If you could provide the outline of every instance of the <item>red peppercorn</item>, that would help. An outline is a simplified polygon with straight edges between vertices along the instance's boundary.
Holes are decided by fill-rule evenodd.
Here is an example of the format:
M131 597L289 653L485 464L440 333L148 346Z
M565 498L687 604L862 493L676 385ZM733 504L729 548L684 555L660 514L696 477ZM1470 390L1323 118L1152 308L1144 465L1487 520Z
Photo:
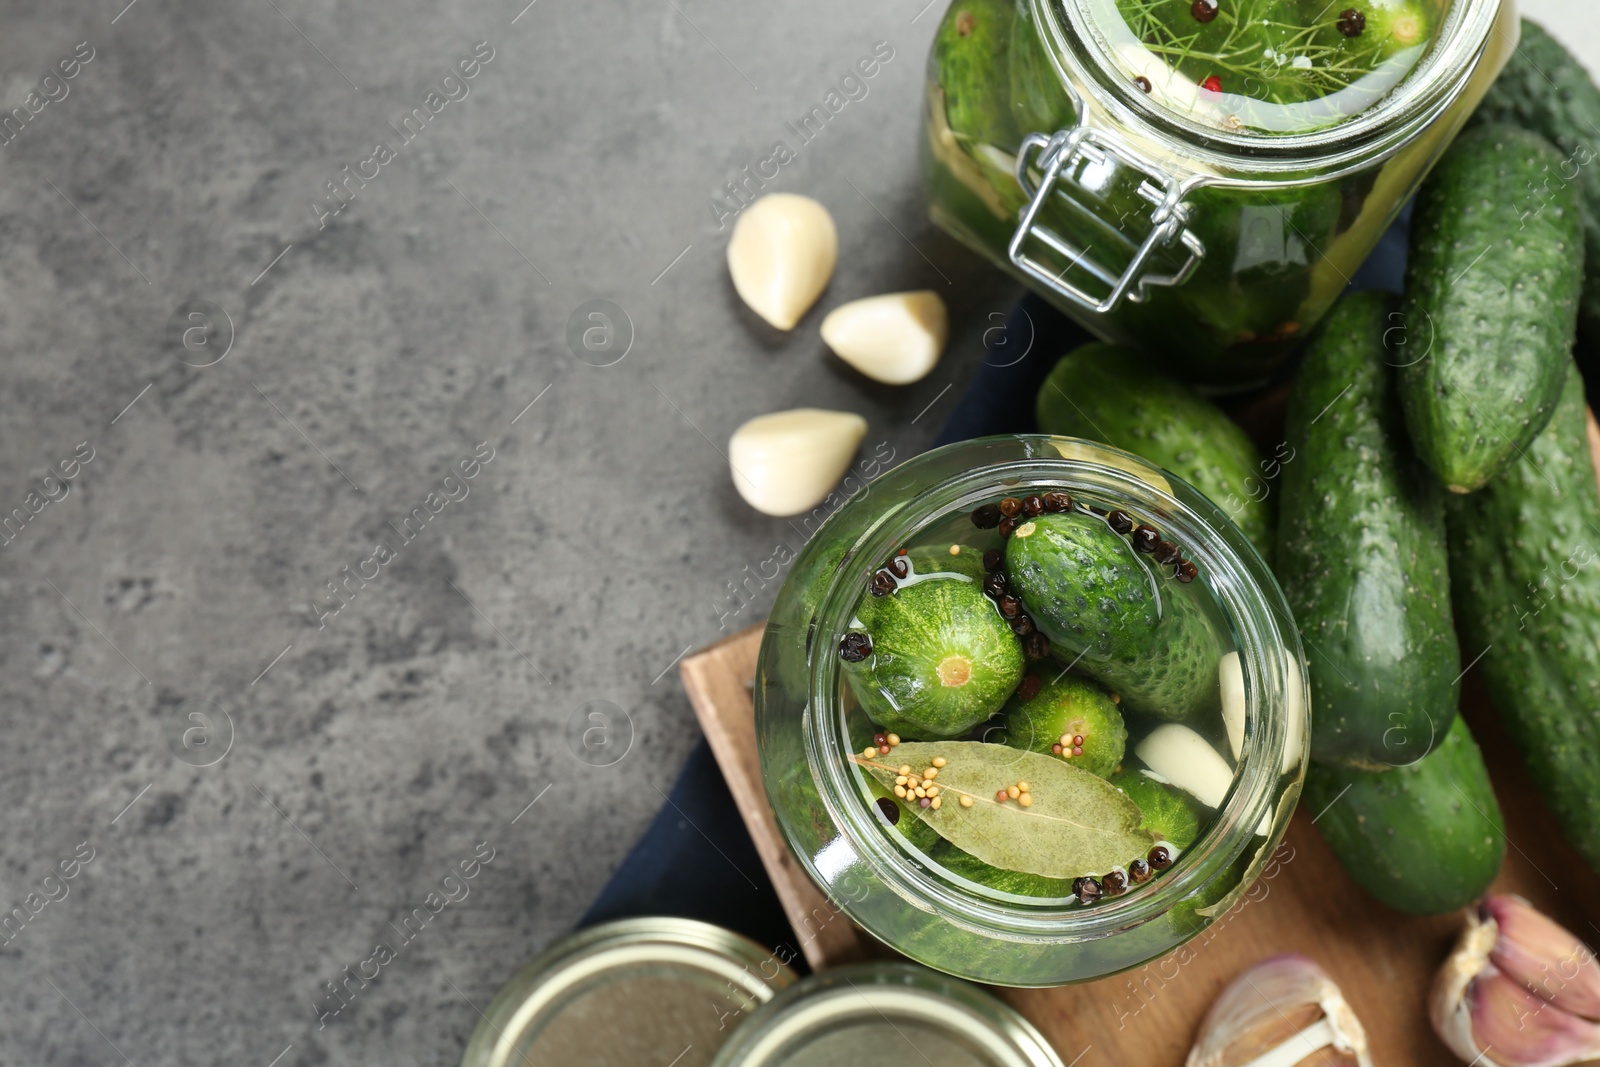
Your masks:
M1202 88L1213 93L1222 93L1222 84L1220 78L1214 74L1206 78L1201 84Z
M1218 0L1194 0L1191 6L1191 15L1197 22L1208 23L1215 19L1219 10Z
M874 733L872 740L874 745L879 746L887 745L887 734L883 732Z

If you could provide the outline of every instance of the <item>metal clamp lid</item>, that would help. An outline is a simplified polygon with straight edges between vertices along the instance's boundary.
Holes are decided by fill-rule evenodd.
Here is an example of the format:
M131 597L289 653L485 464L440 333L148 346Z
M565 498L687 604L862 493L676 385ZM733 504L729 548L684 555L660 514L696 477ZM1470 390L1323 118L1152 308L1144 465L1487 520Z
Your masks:
M1200 239L1187 228L1188 206L1184 201L1190 186L1136 152L1113 134L1081 124L1048 136L1036 132L1024 138L1016 156L1016 178L1029 200L1008 249L1010 261L1035 280L1092 313L1105 314L1117 308L1125 297L1135 303L1143 301L1148 286L1178 286L1190 279L1206 251ZM1114 164L1133 169L1141 176L1137 193L1152 205L1149 231L1120 275L1089 257L1094 245L1082 247L1039 221L1040 212L1060 184L1076 184L1069 169L1081 161L1098 166ZM1151 257L1176 242L1189 252L1188 259L1170 274L1147 274ZM1030 238L1066 259L1056 270L1028 252ZM1078 267L1106 287L1103 293L1091 292L1065 278L1071 269ZM1030 174L1036 168L1043 175L1035 188ZM1092 210L1074 200L1074 204L1087 213Z

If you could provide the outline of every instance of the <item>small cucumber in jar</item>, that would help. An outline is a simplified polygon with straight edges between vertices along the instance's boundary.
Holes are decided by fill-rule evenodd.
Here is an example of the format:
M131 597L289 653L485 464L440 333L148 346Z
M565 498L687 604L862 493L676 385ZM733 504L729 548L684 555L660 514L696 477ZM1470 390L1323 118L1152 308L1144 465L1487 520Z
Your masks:
M1003 714L1005 744L1061 758L1080 768L1101 777L1111 776L1123 759L1128 733L1120 711L1107 693L1096 684L1064 673L1054 680L1030 683L1026 678Z
M1452 616L1442 490L1410 451L1384 338L1393 305L1382 293L1356 293L1337 304L1309 346L1290 399L1285 436L1295 458L1284 467L1276 573L1306 644L1315 728L1312 734L1313 759L1378 770L1410 763L1447 729L1456 713L1460 657Z
M1600 344L1600 177L1594 131L1600 128L1600 91L1581 62L1537 22L1523 18L1519 46L1469 121L1473 124L1496 123L1515 125L1539 134L1556 146L1564 157L1558 165L1540 174L1534 185L1524 190L1518 202L1523 214L1539 213L1555 188L1575 182L1578 187L1584 232L1586 268L1580 307L1580 329L1591 344Z
M1041 432L1098 440L1133 453L1183 478L1228 514L1264 556L1271 556L1273 528L1266 475L1260 454L1243 430L1219 409L1188 386L1164 375L1133 349L1097 342L1078 348L1058 360L1036 398L1036 416Z
M1530 187L1562 162L1563 155L1537 134L1507 125L1482 125L1467 131L1453 144L1419 193L1413 223L1405 299L1399 321L1406 335L1400 384L1407 425L1418 453L1448 489L1460 494L1479 489L1515 459L1543 430L1556 406L1570 361L1583 271L1583 235L1576 188L1569 183L1553 189L1538 212L1524 211Z
M1459 718L1431 752L1409 767L1375 772L1312 763L1306 779L1303 803L1317 815L1316 826L1350 876L1382 903L1405 913L1430 915L1451 912L1478 899L1499 871L1506 847L1500 813L1478 746L1463 721Z
M851 630L841 640L839 652L847 681L865 713L878 725L915 739L944 739L960 735L998 711L1022 679L1024 659L1019 639L977 582L961 574L944 574L911 579L891 591L864 597Z
M1590 454L1581 377L1569 359L1565 389L1554 419L1521 459L1483 491L1447 502L1451 565L1466 654L1483 656L1476 665L1539 791L1566 836L1595 871L1600 871L1600 555L1600 499Z
M1188 848L1198 836L1203 812L1198 803L1187 794L1140 771L1128 771L1111 776L1110 781L1127 795L1139 808L1142 814L1141 827L1151 832L1158 841L1168 842L1180 850Z
M948 8L935 36L933 60L938 86L942 89L948 128L969 148L974 145L1014 146L1018 140L1008 106L1010 86L1009 55L1016 9L1013 0L957 0Z

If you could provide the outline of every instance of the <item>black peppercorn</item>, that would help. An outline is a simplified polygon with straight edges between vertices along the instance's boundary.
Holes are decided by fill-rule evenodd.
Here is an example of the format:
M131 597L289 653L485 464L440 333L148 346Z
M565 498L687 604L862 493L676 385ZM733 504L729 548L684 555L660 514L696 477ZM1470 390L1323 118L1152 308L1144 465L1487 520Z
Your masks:
M1219 9L1218 0L1195 0L1191 6L1191 15L1197 22L1208 23L1216 19Z
M839 649L840 658L847 662L854 663L860 662L867 658L872 652L872 642L870 636L863 632L853 631L844 635L840 642Z
M1198 568L1193 562L1186 560L1180 560L1175 566L1176 577L1180 583L1187 584L1193 581L1198 573Z
M1011 620L1010 624L1013 631L1018 637L1026 637L1034 632L1034 624L1032 619L1024 613Z
M1134 526L1133 520L1128 514L1120 510L1113 510L1106 515L1106 520L1113 531L1121 535L1128 535Z
M986 572L993 573L1000 571L1004 564L1005 558L1003 551L999 549L990 549L983 555L983 567Z
M1138 75L1134 80L1137 87L1143 92L1149 94L1152 90L1152 84L1148 78L1142 75Z
M1072 504L1072 498L1068 494L1061 492L1050 492L1043 495L1043 504L1046 511L1054 513L1060 513L1069 510Z
M998 506L1002 515L1007 518L1014 518L1021 514L1022 510L1022 503L1019 499L1012 497L1008 497L1001 500Z
M971 517L973 522L980 529L994 529L1002 518L998 506L993 504L985 504L973 510Z
M1153 552L1161 539L1158 531L1153 527L1141 524L1132 533L1132 545L1138 551L1146 553Z
M1105 874L1101 879L1103 890L1107 896L1119 895L1127 889L1128 883L1127 875L1123 871L1114 870Z
M1038 676L1029 673L1023 680L1016 692L1016 697L1022 701L1030 700L1038 694L1043 684Z
M1008 619L1014 619L1022 613L1022 605L1020 600L1012 595L1004 595L999 598L997 602L1001 614Z
M878 597L885 596L895 591L897 584L893 575L886 570L880 570L874 573L870 583L870 591L873 596Z
M1141 884L1150 879L1152 872L1148 863L1143 858L1137 858L1128 864L1128 875L1133 884Z
M1044 509L1044 505L1042 497L1035 495L1030 495L1022 499L1022 512L1025 517L1035 517L1042 513Z
M1086 876L1075 880L1073 884L1074 893L1083 903L1091 903L1102 896L1102 884L1094 877Z
M998 532L1002 538L1009 538L1015 530L1019 524L1017 519L1013 518L1003 518L998 525Z
M1150 867L1158 871L1165 870L1172 865L1173 857L1169 848L1163 844L1157 844L1149 850L1147 857Z
M1366 27L1366 15L1356 8L1349 8L1340 12L1336 28L1345 36L1351 38L1359 37L1363 34Z
M1049 655L1050 643L1045 635L1036 631L1026 636L1023 641L1023 649L1026 656L1029 660L1038 660L1043 659Z
M885 820L892 826L897 825L901 814L901 806L889 797L877 798L876 805Z
M902 556L896 556L889 564L887 569L891 572L894 577L898 579L903 579L907 577L910 569L907 560Z
M1153 558L1160 564L1171 564L1177 562L1181 557L1181 551L1178 546L1169 541L1161 540L1156 545L1152 552Z
M991 573L984 578L983 589L986 595L997 599L1006 595L1008 588L1007 580L1003 574L997 573Z

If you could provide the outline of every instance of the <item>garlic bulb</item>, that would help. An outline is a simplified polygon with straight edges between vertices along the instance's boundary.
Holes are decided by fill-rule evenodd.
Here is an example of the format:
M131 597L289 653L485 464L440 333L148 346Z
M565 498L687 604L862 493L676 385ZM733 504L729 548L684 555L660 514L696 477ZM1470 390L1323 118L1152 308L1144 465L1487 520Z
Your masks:
M1372 1067L1365 1030L1335 983L1314 961L1292 953L1266 959L1241 973L1223 991L1209 1009L1185 1067L1292 1067L1302 1064L1324 1067Z
M728 246L727 257L731 277L737 293L753 311L779 330L791 330L827 287L837 262L837 231L825 206L810 198L793 194L771 194L758 198L740 214Z
M868 426L860 415L816 409L798 409L753 418L738 428L729 440L728 454L734 482L741 496L754 508L771 516L792 516L819 505L847 471Z
M820 327L823 339L840 358L868 377L885 384L902 385L920 380L932 370L942 355L948 336L948 312L938 293L926 290L864 298L840 306L828 314Z
M1487 1067L1557 1067L1600 1060L1600 967L1591 948L1519 897L1491 894L1472 913L1452 955L1438 973L1430 997L1430 1019L1441 1040L1462 1060Z

